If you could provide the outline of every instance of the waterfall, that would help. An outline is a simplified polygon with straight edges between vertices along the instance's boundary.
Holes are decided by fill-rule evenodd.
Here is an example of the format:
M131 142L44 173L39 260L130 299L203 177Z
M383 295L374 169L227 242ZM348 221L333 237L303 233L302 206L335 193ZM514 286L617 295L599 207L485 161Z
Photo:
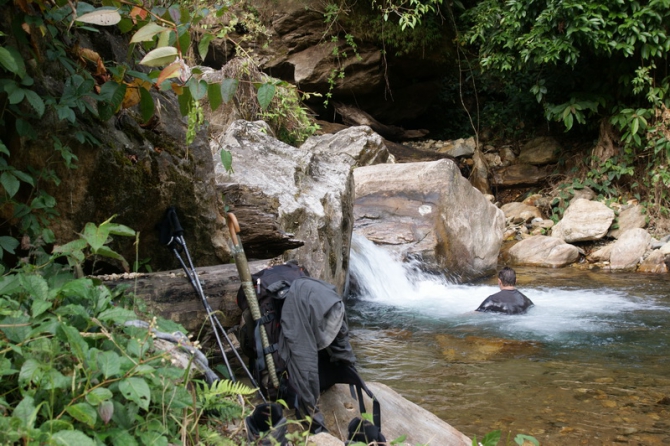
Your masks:
M391 307L398 316L399 327L407 320L422 330L428 325L449 331L464 329L468 332L521 339L559 340L573 342L606 342L612 333L625 326L636 325L635 311L655 308L654 302L643 300L629 294L623 289L600 288L584 289L536 285L519 289L536 304L527 314L514 316L486 313L477 313L473 311L488 296L498 291L498 287L491 284L453 284L443 277L426 273L416 265L404 263L385 250L358 234L353 234L350 258L350 276L354 291L351 295L353 302L363 302L372 314ZM597 341L591 338L595 335L603 338ZM383 316L387 323L392 323L387 316Z

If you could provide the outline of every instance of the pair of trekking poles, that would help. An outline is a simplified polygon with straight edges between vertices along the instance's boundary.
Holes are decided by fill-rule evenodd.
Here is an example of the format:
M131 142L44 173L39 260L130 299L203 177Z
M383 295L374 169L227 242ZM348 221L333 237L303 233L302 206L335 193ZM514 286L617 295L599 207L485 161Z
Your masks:
M263 402L267 402L252 374L246 366L240 355L230 339L224 328L216 316L205 294L184 239L184 231L180 223L174 206L166 210L166 215L160 226L161 232L161 240L175 255L204 307L231 381L236 382L234 374L221 339L225 339L253 386L258 389L258 393ZM251 275L241 241L238 235L239 227L236 217L232 214L227 213L228 224L233 245L233 254L242 286L248 301L254 321L258 321L261 317L257 300L251 279ZM278 382L272 357L268 352L266 359L273 384L278 388ZM263 325L261 325L261 339L264 349L270 345Z

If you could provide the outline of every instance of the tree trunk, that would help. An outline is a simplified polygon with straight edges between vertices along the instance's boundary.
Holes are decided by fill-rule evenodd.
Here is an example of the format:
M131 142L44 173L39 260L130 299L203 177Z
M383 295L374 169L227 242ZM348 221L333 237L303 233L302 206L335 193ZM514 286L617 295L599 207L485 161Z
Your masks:
M184 271L176 270L144 274L130 275L115 275L102 277L103 283L109 287L127 286L138 297L144 300L148 306L154 313L183 325L188 332L198 332L207 319L207 313L200 297L191 284ZM236 298L240 283L238 272L235 263L200 268L196 268L204 293L211 307L217 314L221 323L225 327L231 327L240 323L241 312L237 305ZM271 265L268 260L249 262L249 267L252 274Z

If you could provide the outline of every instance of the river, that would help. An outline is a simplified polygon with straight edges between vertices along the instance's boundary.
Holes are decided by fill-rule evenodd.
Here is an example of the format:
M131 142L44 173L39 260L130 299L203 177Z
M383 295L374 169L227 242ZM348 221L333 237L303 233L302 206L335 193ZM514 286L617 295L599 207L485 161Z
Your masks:
M487 432L498 429L511 441L517 433L532 435L543 445L669 445L670 439L670 283L666 275L597 272L568 268L555 269L517 268L518 288L536 304L527 314L512 316L473 312L484 299L498 290L494 277L476 284L453 284L441 277L422 273L418 268L401 264L361 236L353 236L350 271L361 290L347 299L352 344L358 356L360 370L365 380L382 382L443 419L469 437L482 438Z

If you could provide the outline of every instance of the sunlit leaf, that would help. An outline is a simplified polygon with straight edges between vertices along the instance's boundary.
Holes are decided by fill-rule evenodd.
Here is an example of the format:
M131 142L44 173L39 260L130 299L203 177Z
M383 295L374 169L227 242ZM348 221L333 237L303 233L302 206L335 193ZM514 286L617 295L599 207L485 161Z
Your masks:
M166 65L171 63L177 58L178 54L178 50L173 47L168 46L166 47L156 48L145 55L145 56L139 63L143 65L152 67Z
M181 73L181 61L177 60L163 69L156 80L156 85L161 85L165 80L170 78L179 77Z
M121 17L117 10L111 9L98 9L91 12L86 13L78 17L77 17L76 21L84 23L92 24L96 25L107 26L114 25L120 22Z
M165 31L169 31L169 29L159 25L154 22L149 22L143 27L138 30L133 36L131 40L132 43L147 41L151 41L156 35Z

